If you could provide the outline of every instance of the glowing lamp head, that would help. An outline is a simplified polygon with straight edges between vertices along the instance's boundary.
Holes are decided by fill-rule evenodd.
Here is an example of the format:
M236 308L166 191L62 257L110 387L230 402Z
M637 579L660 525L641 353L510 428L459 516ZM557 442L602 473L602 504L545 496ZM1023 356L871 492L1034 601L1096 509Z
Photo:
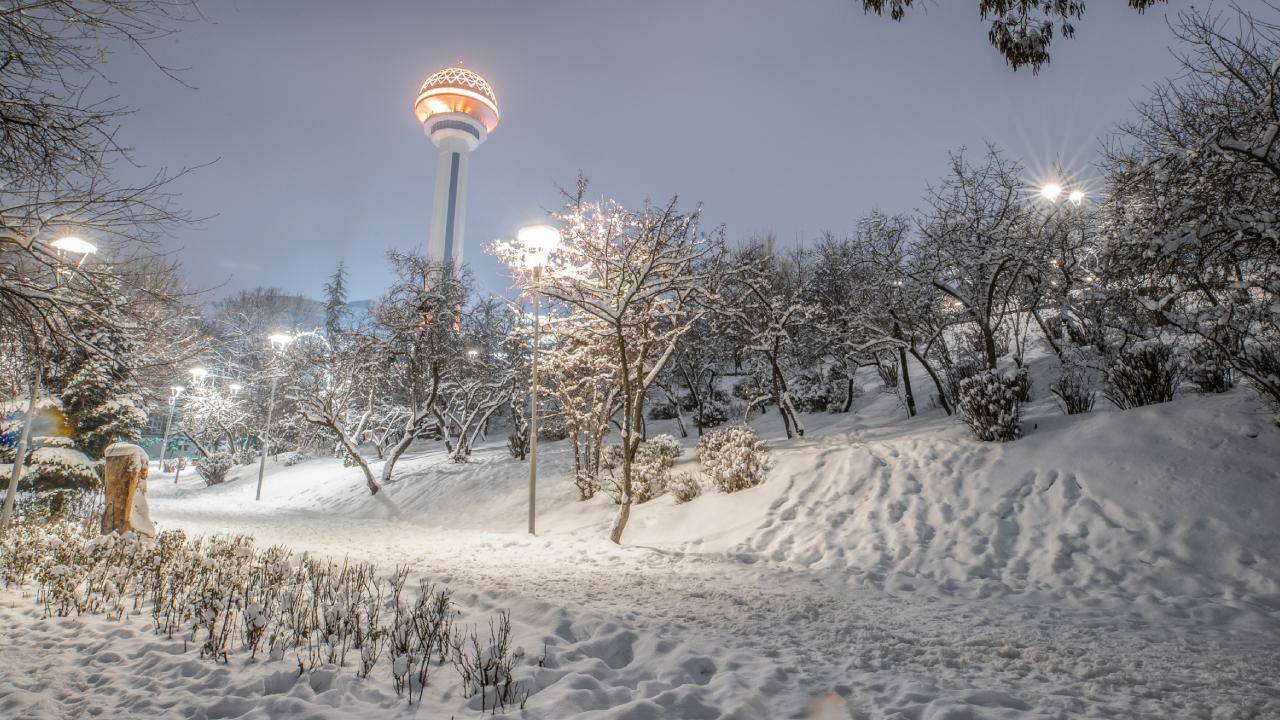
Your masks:
M208 375L208 371L202 367L194 367L189 370L194 382L199 383Z
M284 333L274 333L267 338L273 347L285 347L294 340L294 336Z
M84 255L92 254L97 252L97 246L90 242L81 238L72 236L66 236L53 241L49 244L56 249L66 252Z
M227 387L233 395L238 393L239 391L243 389L243 385L238 383L232 383Z
M492 132L499 122L499 113L495 95L490 85L483 77L468 69L459 66L442 69L428 77L421 87L415 101L414 110L419 122L426 124L432 116L445 113L464 113L480 123L488 132Z
M537 268L544 266L552 253L559 247L561 238L559 231L553 226L543 224L526 226L519 230L517 236L517 242L525 253L525 262L528 267Z
M1054 203L1061 195L1064 189L1058 183L1050 183L1043 186L1040 190L1040 195L1047 200Z
M1081 204L1085 197L1085 193L1080 190L1074 190L1069 193L1068 198L1070 202L1077 205Z

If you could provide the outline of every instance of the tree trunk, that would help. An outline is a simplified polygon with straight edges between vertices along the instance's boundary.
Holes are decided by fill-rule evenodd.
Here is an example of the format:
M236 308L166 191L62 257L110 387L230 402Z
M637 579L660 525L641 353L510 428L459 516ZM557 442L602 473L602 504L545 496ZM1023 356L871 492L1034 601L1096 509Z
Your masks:
M899 362L900 370L909 417L914 417L917 413L915 401L909 377L909 373L907 365L907 355L905 346L899 345Z
M930 376L935 385L938 395L939 400L945 412L949 415L954 413L947 398L942 382L930 363L913 347L909 351L925 369Z

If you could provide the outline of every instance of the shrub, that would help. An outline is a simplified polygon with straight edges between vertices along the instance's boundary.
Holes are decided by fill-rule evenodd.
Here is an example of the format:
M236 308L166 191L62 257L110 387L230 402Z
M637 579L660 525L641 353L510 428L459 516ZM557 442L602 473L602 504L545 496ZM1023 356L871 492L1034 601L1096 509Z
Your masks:
M1087 372L1079 367L1064 366L1057 380L1049 390L1058 398L1065 413L1069 415L1088 413L1093 409L1095 398L1092 386Z
M580 470L574 473L574 483L579 492L579 499L584 501L593 498L595 493L600 487L597 479L589 472Z
M311 458L301 451L296 451L290 455L285 460L283 464L287 467L291 467L304 462L305 462Z
M961 384L967 379L974 377L983 371L982 367L976 360L967 359L952 363L943 362L942 382L944 391L951 407L958 408L960 404Z
M671 402L665 402L650 405L647 415L650 420L671 420L677 418L677 408L675 404Z
M1172 346L1153 341L1143 343L1113 357L1107 371L1109 387L1105 396L1120 409L1126 409L1171 401L1186 372L1185 364Z
M633 500L637 503L644 503L666 492L675 460L684 450L673 436L664 434L653 437L638 448L631 468L631 491ZM601 467L609 472L610 481L605 489L616 504L622 503L622 448L617 445L606 447L601 457Z
M207 486L224 483L228 474L235 464L233 457L229 454L224 452L215 452L197 462L196 467L197 472L205 482Z
M27 455L28 468L23 477L24 481L35 492L78 490L100 490L102 484L93 462L83 453L73 448L69 438L37 438L38 446Z
M672 463L683 454L684 449L676 438L669 434L660 434L649 439L640 447L640 452L644 452L647 450L667 459L671 465Z
M829 406L831 394L829 384L820 376L809 374L801 374L794 379L788 389L789 394L793 405L797 411L809 413L825 411Z
M673 477L668 487L671 494L675 497L677 504L688 502L699 496L702 491L702 485L695 473L685 472Z
M1025 368L985 371L961 381L959 391L959 409L962 418L981 441L1005 441L1014 440L1021 437L1019 389L1025 381L1021 376L1026 374Z
M898 365L891 356L883 357L877 354L875 363L877 372L882 382L882 388L887 391L895 391L898 385L899 375L899 369Z
M705 401L700 409L696 410L693 421L696 427L703 429L716 427L724 423L728 418L730 409L728 402L722 397L717 395Z
M1221 393L1230 390L1234 385L1231 369L1213 349L1209 347L1207 343L1202 343L1192 354L1192 362L1187 371L1188 378L1204 393Z
M703 436L698 442L698 456L704 472L721 492L733 492L755 486L764 482L771 463L763 442L752 428L744 425L737 425L714 431Z

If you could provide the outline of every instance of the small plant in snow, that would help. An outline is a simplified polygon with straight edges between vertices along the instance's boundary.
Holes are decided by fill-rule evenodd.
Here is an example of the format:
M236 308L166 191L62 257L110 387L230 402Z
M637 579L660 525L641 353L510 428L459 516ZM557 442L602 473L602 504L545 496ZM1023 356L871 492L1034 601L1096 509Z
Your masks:
M1087 371L1078 367L1064 366L1057 380L1049 390L1058 398L1065 413L1069 415L1088 413L1092 410L1096 398Z
M224 452L215 452L197 462L196 467L197 472L207 485L221 484L225 481L228 474L235 464L233 457L229 454Z
M677 504L688 502L699 496L702 491L702 485L696 474L689 472L684 472L674 477L669 484L669 492L675 497Z
M1107 371L1108 387L1106 397L1120 409L1126 409L1171 401L1186 372L1186 365L1173 346L1156 341L1149 341L1140 344L1112 358Z
M763 442L752 428L744 425L737 425L714 431L703 436L698 442L698 456L704 472L721 492L733 492L755 486L764 482L771 463Z
M959 408L962 418L981 441L1004 441L1015 440L1021 436L1019 395L1024 382L1025 368L1011 368L1002 370L988 370L961 381L959 387Z

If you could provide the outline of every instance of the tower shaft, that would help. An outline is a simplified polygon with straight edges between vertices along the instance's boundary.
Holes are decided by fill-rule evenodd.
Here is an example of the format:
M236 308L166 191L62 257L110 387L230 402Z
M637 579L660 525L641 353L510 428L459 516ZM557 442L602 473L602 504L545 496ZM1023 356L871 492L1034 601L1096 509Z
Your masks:
M438 138L438 146L434 192L427 249L428 259L434 263L460 265L463 259L467 178L471 145L463 139L455 136L447 136Z

